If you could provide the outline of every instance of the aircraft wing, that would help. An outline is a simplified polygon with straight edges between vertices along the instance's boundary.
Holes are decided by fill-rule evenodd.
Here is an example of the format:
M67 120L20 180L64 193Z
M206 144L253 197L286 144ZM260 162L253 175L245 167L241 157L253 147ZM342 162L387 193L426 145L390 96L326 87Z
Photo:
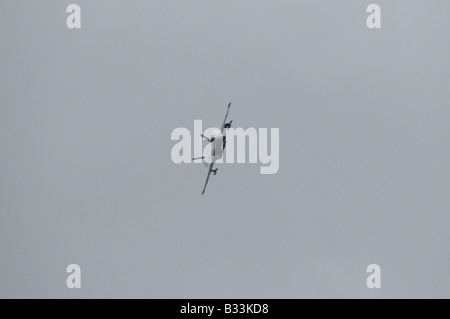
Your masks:
M213 161L209 166L208 172L205 184L203 189L202 194L203 195L206 189L210 176L214 163Z
M221 131L223 135L224 132L224 126L225 126L229 111L231 105L231 101L228 105L227 110L223 123L221 127Z

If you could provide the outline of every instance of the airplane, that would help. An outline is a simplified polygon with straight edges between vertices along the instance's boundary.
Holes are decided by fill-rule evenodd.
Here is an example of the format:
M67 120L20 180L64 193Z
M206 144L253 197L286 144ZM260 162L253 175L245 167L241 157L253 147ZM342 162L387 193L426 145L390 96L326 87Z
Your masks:
M208 156L208 161L210 161L208 172L202 193L202 195L204 194L212 171L213 175L217 175L218 168L214 169L213 168L215 161L222 158L224 149L225 149L226 143L225 129L231 128L232 121L226 123L227 118L230 110L231 102L227 105L227 111L222 125L220 130L215 128L212 133L210 138L209 138L201 134L202 138L206 140L211 143L211 157ZM200 159L204 160L206 156L194 158L192 160L196 160Z

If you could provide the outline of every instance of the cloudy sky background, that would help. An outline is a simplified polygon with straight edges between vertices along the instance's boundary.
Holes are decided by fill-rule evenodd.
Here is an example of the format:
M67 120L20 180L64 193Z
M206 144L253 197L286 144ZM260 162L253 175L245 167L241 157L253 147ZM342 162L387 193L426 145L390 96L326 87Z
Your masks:
M449 126L450 112L450 3L443 1L377 1L382 10L382 29L368 30L366 23L368 1L136 1L77 1L82 11L82 29L69 31L66 26L68 1L7 1L0 2L0 297L56 298L312 298L450 298L450 217ZM194 119L202 119L204 127L220 125L231 100L230 118L237 127L280 128L280 169L276 175L259 175L260 164L222 164L211 179L205 196L200 196L207 170L202 165L174 164L170 159L172 130L178 127L193 129ZM66 288L66 265L78 263L82 271L82 289ZM381 265L382 289L366 288L366 266L373 263Z

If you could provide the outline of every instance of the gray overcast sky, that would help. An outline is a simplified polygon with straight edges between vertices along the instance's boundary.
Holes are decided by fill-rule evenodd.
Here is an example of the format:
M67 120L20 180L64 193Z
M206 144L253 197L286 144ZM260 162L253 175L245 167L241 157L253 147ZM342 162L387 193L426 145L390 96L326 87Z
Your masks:
M382 29L370 30L365 26L367 1L194 1L76 1L82 9L82 29L69 31L66 26L68 1L8 1L0 3L0 297L33 297L256 298L350 297L369 298L450 297L450 195L449 161L450 113L450 1L376 1L382 8ZM260 164L223 164L211 180L205 196L199 195L207 172L202 165L174 164L170 158L172 130L178 127L193 129L193 119L203 119L204 127L220 125L228 102L233 101L230 118L237 127L280 128L280 169L277 175L259 175ZM67 264L78 263L82 270L82 289L66 288ZM366 266L373 263L381 265L382 289L366 288Z

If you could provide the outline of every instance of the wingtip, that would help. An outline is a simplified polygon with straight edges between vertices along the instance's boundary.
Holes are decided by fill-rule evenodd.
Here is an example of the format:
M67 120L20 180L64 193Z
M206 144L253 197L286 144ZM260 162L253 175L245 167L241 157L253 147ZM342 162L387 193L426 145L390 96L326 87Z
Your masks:
M229 102L228 107L232 106L231 105L231 102Z

